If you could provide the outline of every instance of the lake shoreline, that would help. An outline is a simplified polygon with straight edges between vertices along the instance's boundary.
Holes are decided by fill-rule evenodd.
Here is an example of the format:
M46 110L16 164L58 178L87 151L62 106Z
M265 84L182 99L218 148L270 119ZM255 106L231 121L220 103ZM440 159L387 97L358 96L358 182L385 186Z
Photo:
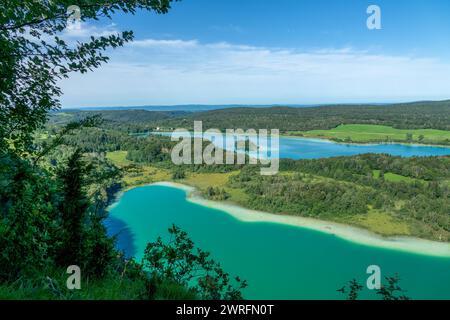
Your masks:
M450 144L443 144L435 143L437 144L429 143L421 143L417 141L410 142L404 141L386 141L382 140L378 141L341 141L337 141L331 138L314 136L291 135L284 133L279 135L280 138L305 139L304 140L314 141L324 143L331 143L341 145L369 146L386 145L399 145L415 147L429 147L450 148ZM157 135L163 135L163 136L172 132L160 131L152 131L141 135L147 135L147 136L152 134ZM194 132L188 131L188 132L192 134ZM135 135L140 135L142 134L136 133Z
M206 207L222 211L243 222L256 223L274 223L309 229L335 236L347 241L357 244L412 253L422 255L447 258L450 257L450 243L446 242L439 242L411 237L384 237L363 229L343 224L298 216L280 215L259 211L249 209L233 204L208 200L196 194L196 188L186 185L178 183L165 181L148 184L145 186L163 186L183 190L186 194L186 198L189 202ZM121 201L119 196L118 201Z
M301 139L322 142L326 142L335 144L346 145L366 146L389 145L399 145L415 147L433 147L446 148L450 148L450 145L440 144L421 143L417 142L395 141L388 141L388 142L380 140L381 141L370 141L366 142L360 141L337 141L332 139L332 138L308 136L292 135L281 134L280 137L286 138Z

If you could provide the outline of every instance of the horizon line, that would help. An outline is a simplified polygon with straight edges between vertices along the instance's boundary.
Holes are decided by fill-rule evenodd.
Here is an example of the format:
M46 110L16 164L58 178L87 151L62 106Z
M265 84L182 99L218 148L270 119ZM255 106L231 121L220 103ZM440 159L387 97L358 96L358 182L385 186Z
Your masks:
M408 100L384 102L342 102L320 103L303 104L301 103L283 103L253 104L245 103L211 104L192 103L182 104L154 104L132 105L120 105L110 106L106 105L100 106L85 106L71 107L63 106L58 110L67 109L65 110L90 109L115 108L147 108L158 107L160 108L181 107L253 107L306 107L332 106L345 105L360 105L364 106L375 105L388 105L405 104L422 103L445 102L450 101L450 98L446 99L430 100Z

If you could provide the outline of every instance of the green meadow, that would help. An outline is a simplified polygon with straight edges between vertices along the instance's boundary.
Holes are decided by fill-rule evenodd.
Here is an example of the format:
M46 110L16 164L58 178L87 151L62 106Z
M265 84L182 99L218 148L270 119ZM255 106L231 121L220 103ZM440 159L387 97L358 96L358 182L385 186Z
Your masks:
M416 179L408 177L393 173L389 172L385 173L384 174L384 180L392 182L404 182L411 183L419 181L425 183L425 181L421 179ZM379 179L380 178L381 170L373 170L373 177L377 179Z
M288 135L298 135L306 137L322 138L350 142L360 142L364 143L371 142L403 142L418 143L441 144L446 144L450 143L450 131L430 129L397 129L389 126L377 125L353 124L345 124L329 130L316 130L296 132L289 132Z

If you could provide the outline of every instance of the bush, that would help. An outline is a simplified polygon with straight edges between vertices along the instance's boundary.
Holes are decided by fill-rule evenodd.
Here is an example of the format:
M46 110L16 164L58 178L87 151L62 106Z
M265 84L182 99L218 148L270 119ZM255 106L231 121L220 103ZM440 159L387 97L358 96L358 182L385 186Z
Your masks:
M231 280L229 274L225 273L221 267L220 264L209 258L210 254L198 248L194 248L194 244L188 237L186 233L174 225L169 229L170 239L168 243L164 243L160 236L156 242L150 243L146 246L143 262L144 268L149 271L154 281L158 282L162 279L179 285L188 288L190 292L194 292L200 299L227 300L231 300L242 299L241 290L247 287L247 283L238 277Z

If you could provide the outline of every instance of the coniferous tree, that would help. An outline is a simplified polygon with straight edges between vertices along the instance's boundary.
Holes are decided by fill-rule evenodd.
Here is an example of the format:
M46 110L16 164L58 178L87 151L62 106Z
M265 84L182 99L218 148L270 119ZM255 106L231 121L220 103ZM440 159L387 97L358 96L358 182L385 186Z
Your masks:
M78 148L70 157L65 168L60 171L59 176L62 186L62 200L59 209L63 227L61 231L62 241L62 246L59 254L58 261L62 266L75 265L81 265L84 252L84 246L83 241L85 237L84 223L86 219L87 211L90 205L89 200L86 196L84 189L85 183L85 176L88 170L87 166L83 161L82 154Z

